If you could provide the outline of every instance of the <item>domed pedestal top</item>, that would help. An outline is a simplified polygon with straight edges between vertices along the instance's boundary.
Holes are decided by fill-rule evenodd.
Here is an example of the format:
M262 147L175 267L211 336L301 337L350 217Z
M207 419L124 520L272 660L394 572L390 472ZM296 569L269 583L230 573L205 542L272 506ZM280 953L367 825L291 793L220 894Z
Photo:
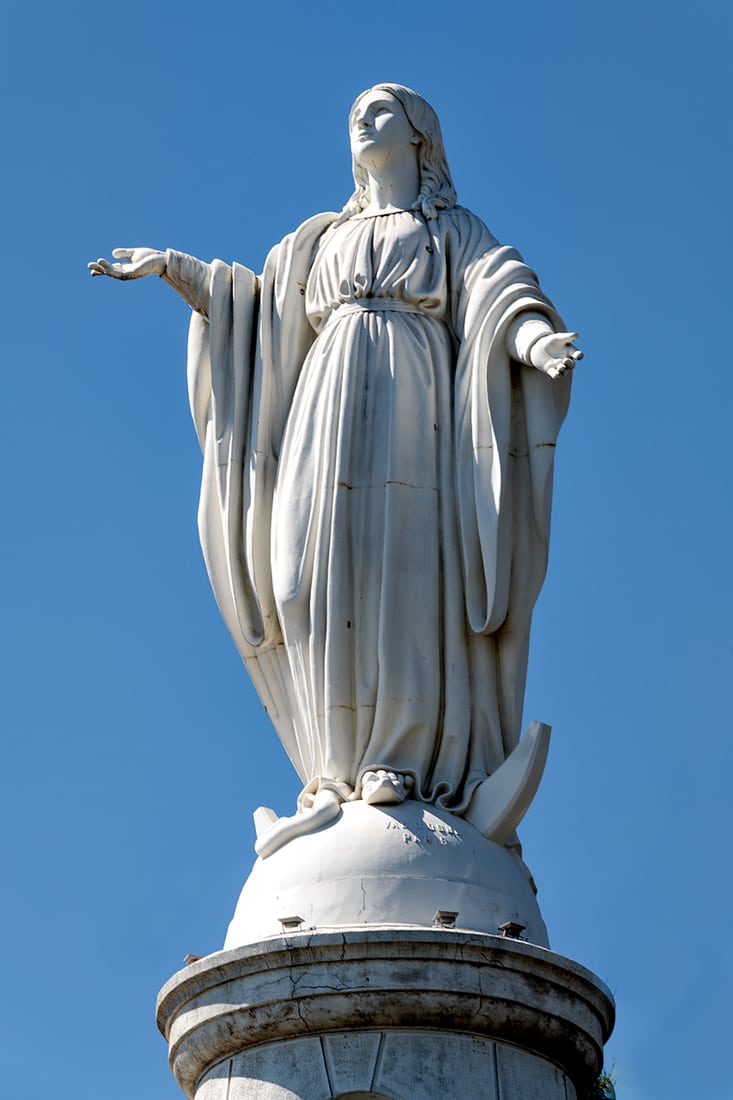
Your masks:
M495 934L508 922L523 927L522 938L541 946L548 946L547 932L525 867L511 851L486 839L465 820L433 806L411 800L396 806L370 806L361 801L344 804L340 818L318 831L294 839L265 859L258 859L242 891L224 946L227 951L287 931L325 930L365 925L430 927L440 922L462 930Z

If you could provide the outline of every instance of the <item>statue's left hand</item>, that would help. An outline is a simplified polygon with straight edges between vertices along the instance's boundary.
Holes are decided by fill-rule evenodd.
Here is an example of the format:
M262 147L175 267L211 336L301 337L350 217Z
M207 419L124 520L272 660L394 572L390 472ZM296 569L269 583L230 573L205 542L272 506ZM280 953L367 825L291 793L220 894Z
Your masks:
M531 347L529 357L532 365L550 377L555 378L573 369L577 362L583 358L583 352L573 345L579 334L565 332L548 334L539 338Z
M154 274L163 275L166 269L166 252L144 247L136 248L118 248L113 250L112 254L115 259L122 262L114 263L102 258L87 264L92 276L105 275L122 280L134 279Z

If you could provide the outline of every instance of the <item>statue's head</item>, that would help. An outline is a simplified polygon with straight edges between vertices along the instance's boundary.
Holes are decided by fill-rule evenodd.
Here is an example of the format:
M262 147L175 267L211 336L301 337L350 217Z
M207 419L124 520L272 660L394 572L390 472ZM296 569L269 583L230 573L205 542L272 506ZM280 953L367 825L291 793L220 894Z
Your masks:
M417 154L420 179L420 191L415 207L420 209L426 218L434 218L438 210L451 208L456 203L456 193L452 182L445 152L439 120L435 112L428 102L410 88L394 83L381 83L361 93L352 106L349 118L350 130L360 102L364 96L375 91L386 92L399 102L417 138ZM368 177L366 172L352 157L352 166L356 189L343 211L348 216L365 208L369 204Z

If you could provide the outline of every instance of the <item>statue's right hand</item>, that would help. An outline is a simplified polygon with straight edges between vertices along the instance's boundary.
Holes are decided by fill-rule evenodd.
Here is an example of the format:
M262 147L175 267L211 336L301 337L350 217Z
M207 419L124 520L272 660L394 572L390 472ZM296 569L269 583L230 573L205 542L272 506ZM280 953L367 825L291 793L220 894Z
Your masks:
M105 275L122 280L139 278L153 274L162 275L166 268L166 253L157 250L141 247L143 248L117 248L111 253L115 259L123 262L113 263L102 258L87 264L92 276Z

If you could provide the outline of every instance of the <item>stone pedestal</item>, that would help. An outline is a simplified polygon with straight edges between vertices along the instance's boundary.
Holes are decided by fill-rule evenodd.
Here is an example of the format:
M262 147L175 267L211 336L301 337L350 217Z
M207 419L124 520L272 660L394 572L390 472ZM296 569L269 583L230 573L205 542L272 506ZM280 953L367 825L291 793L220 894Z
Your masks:
M437 912L452 913L455 927L463 931L497 933L507 921L520 925L527 941L547 948L550 944L528 871L515 852L484 838L469 822L434 806L410 800L396 806L371 806L359 800L343 806L339 818L327 827L296 838L265 859L258 859L245 883L223 945L226 950L248 945L296 928L283 927L283 920L300 918L301 930L326 931L363 926L432 927Z
M159 996L158 1024L169 1043L171 1068L187 1097L200 1100L446 1100L579 1100L602 1066L602 1047L613 1026L613 1002L606 988L589 971L543 947L491 934L415 927L381 928L373 926L326 932L304 932L272 938L205 957L171 978Z

